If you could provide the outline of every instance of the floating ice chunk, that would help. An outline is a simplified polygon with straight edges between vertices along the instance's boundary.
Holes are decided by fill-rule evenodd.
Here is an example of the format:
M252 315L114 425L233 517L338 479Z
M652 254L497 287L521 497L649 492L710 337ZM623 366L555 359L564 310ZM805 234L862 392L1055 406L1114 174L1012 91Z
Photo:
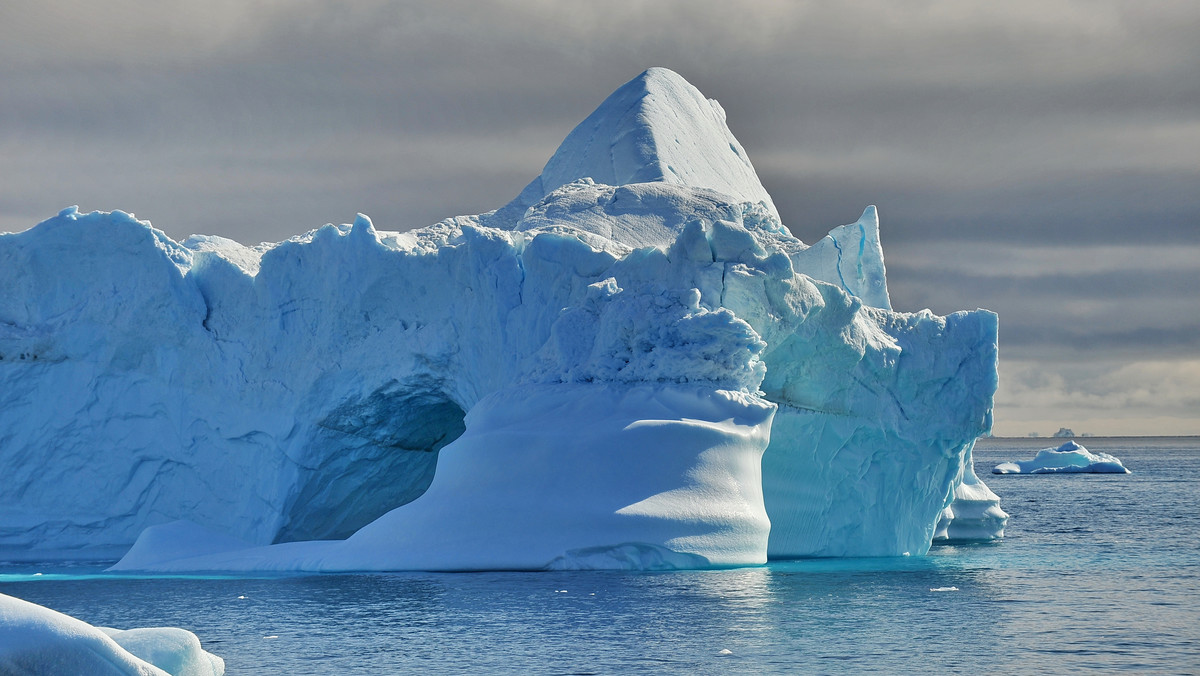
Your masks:
M1065 443L1059 447L1040 450L1033 460L1001 463L993 468L993 474L1040 474L1063 473L1129 473L1129 471L1117 457L1104 453L1093 453L1073 440Z
M0 594L0 674L65 674L161 676L221 676L225 671L223 659L203 650L197 636L185 630L176 628L153 628L122 630L94 627L78 619L14 597Z

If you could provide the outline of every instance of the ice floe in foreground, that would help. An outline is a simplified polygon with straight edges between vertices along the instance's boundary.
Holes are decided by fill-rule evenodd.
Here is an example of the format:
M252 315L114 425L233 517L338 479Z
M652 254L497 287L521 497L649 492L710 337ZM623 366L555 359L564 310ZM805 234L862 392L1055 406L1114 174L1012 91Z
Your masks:
M1033 460L1006 462L995 466L992 471L995 474L1039 474L1062 473L1130 473L1118 458L1106 453L1094 453L1072 440L1056 448L1048 448L1039 451Z
M86 674L90 676L164 676L221 676L226 670L220 657L204 651L196 635L180 628L150 628L122 630L93 626L64 614L8 595L0 594L0 674Z
M997 317L984 309L941 316L892 310L874 206L809 247L788 231L717 105L672 71L652 68L617 90L569 135L541 172L511 203L484 215L456 217L406 233L377 230L368 217L254 248L209 235L178 241L127 214L67 210L25 232L0 236L0 457L0 558L120 556L122 570L309 570L539 568L665 568L743 565L796 556L884 556L925 553L934 539L991 539L1001 536L1006 516L971 467L973 440L990 429L996 381Z

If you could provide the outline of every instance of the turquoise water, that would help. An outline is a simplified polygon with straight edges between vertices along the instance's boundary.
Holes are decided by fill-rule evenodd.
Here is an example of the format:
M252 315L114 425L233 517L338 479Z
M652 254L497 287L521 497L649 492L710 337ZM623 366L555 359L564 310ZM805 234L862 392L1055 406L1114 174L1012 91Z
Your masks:
M1011 517L1007 539L997 544L935 547L927 557L779 562L764 567L717 571L650 574L580 573L361 574L273 578L135 578L98 575L95 565L0 566L0 590L98 624L120 628L165 625L192 629L209 650L225 658L229 674L508 673L992 673L1086 672L1193 673L1200 671L1200 438L1079 439L1089 449L1118 455L1133 475L990 475L990 468L1001 461L1031 458L1049 440L984 440L976 450L976 470L1001 498Z

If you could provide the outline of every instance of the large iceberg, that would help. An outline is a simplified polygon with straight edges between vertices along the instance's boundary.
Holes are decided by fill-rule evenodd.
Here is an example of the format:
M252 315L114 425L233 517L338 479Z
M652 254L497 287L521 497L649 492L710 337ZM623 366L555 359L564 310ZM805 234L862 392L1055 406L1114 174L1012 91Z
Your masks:
M808 247L786 229L719 107L672 71L655 68L622 86L569 135L541 173L508 205L480 216L460 216L408 233L377 231L368 217L255 248L210 235L177 242L129 214L65 211L24 233L0 235L0 523L0 558L118 556L146 533L122 564L125 569L325 570L727 566L760 563L770 557L921 554L937 539L992 539L1004 531L998 500L975 476L970 457L975 438L989 430L996 379L996 316L983 310L940 316L891 310L875 207Z

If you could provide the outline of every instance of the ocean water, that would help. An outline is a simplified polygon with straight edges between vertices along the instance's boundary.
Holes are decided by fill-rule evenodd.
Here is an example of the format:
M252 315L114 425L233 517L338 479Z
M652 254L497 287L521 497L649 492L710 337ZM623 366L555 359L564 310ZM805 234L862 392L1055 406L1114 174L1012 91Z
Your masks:
M1200 673L1200 438L1080 438L1085 447L1119 456L1133 475L991 475L990 468L1002 461L1031 458L1037 449L1057 444L1045 439L981 440L976 450L976 468L1011 515L1007 537L996 544L937 546L926 557L808 560L721 571L638 574L595 572L327 575L267 578L138 578L105 576L95 564L0 565L0 590L106 627L181 626L198 634L207 649L225 658L229 674L509 673L537 674L684 673L712 674L805 673Z

